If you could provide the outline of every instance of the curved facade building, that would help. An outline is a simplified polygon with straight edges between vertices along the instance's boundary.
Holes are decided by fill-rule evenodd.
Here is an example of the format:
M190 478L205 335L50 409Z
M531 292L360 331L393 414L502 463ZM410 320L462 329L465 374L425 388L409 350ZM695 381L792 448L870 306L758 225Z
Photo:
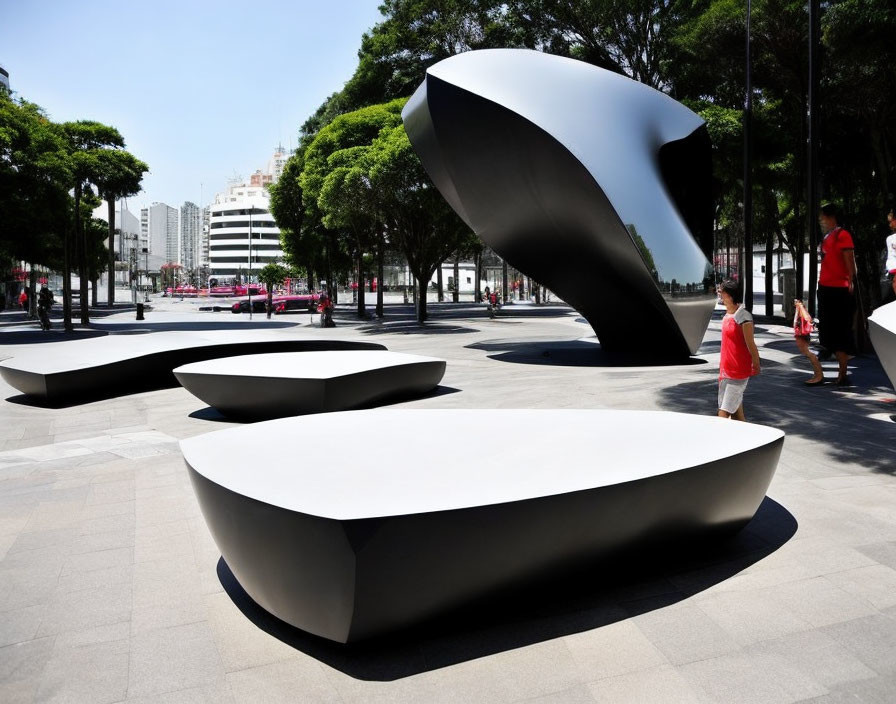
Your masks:
M698 349L715 305L714 276L710 261L712 246L711 145L703 119L668 96L638 82L582 62L528 50L499 49L466 52L434 64L402 113L407 133L435 185L463 220L491 247L516 268L542 283L583 314L595 331L604 351L623 355L671 359L686 357Z
M226 192L218 194L210 209L208 244L209 248L209 277L223 284L234 280L238 277L245 282L247 273L250 281L256 281L258 271L268 263L281 261L284 257L280 242L280 232L269 209L269 197L266 187L241 184L230 187Z

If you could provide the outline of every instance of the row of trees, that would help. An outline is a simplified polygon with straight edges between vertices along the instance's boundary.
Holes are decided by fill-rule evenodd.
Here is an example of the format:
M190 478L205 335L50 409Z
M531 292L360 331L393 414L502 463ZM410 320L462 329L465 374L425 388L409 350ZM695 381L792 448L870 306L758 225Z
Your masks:
M404 251L418 281L426 281L443 257L476 243L440 202L402 132L397 110L421 81L428 65L466 50L499 47L524 47L576 58L644 82L689 105L707 121L714 147L715 228L718 249L743 247L745 56L745 0L387 0L380 6L384 19L362 38L357 71L341 90L331 95L301 127L301 145L273 192L273 207L291 262L309 271L331 271L352 256L360 270L362 253L392 247ZM822 3L820 132L820 186L822 199L840 202L856 240L861 295L870 308L879 301L879 257L883 244L883 215L892 202L896 179L896 65L892 43L896 25L896 10L888 0L829 0ZM808 8L802 0L752 0L754 148L751 156L754 239L766 245L767 273L775 250L782 246L794 256L802 283L802 263L817 215L807 211L806 174L807 166Z
M88 282L96 283L101 272L109 267L109 305L114 304L114 283L115 199L138 193L143 174L148 170L147 165L126 151L124 139L115 128L94 121L52 122L39 106L12 96L0 87L0 261L8 264L21 261L29 263L32 307L38 267L63 272L63 305L65 330L72 330L72 306L71 273L77 273L80 280L80 322L88 323ZM91 216L103 198L109 205L108 223ZM111 246L107 249L103 243L107 238Z

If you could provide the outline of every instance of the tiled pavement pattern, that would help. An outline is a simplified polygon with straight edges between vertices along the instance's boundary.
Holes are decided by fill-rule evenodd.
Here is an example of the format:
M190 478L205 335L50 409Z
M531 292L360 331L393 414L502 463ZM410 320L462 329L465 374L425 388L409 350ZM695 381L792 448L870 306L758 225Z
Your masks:
M782 427L788 434L778 472L759 517L736 540L713 553L670 555L664 565L648 566L619 582L604 582L598 573L574 587L529 596L531 605L459 625L429 629L395 641L350 649L322 642L271 620L244 599L223 565L198 510L175 440L228 425L183 389L168 389L62 408L32 407L2 383L0 406L0 702L419 702L513 702L579 704L598 702L894 702L896 696L896 397L873 357L854 359L854 388L802 388L808 371L783 327L759 323L764 373L747 390L748 418ZM505 310L498 319L435 306L430 332L421 335L405 322L343 324L331 331L285 326L282 335L362 336L399 351L445 357L449 362L441 393L403 405L422 407L530 407L643 408L713 413L719 325L714 320L700 355L708 364L657 368L594 366L586 342L573 342L591 331L565 308ZM9 329L0 333L0 357L24 354L41 339ZM300 463L305 443L346 441L335 426L331 438L296 437L295 453L283 461ZM172 313L170 319L236 324L226 315ZM449 438L432 452L457 452L463 462L463 438Z

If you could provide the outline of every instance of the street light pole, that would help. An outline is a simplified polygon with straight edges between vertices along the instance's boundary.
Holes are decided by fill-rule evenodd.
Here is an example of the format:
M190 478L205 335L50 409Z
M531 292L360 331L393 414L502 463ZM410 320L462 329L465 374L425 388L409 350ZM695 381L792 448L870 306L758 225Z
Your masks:
M250 284L251 266L252 261L251 254L251 249L252 245L251 241L252 235L252 212L254 208L250 204L249 213L248 244L247 249L247 258L248 263L247 270L247 279L246 283L248 299L249 315L250 321L252 318L252 301Z
M753 224L752 181L751 161L752 157L752 85L751 62L751 0L747 0L746 31L746 90L744 114L744 162L743 183L744 260L741 268L744 279L744 303L747 310L752 311L753 303Z

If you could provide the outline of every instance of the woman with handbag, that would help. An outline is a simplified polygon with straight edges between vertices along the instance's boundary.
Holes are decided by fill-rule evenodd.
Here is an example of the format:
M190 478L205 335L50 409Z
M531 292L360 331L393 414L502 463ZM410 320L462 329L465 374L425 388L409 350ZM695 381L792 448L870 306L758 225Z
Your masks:
M812 318L800 299L794 299L795 313L793 326L795 342L801 353L809 359L814 371L813 377L803 383L808 386L816 386L824 383L824 376L822 367L818 358L809 347L810 336L813 330Z

